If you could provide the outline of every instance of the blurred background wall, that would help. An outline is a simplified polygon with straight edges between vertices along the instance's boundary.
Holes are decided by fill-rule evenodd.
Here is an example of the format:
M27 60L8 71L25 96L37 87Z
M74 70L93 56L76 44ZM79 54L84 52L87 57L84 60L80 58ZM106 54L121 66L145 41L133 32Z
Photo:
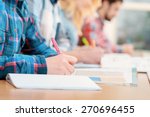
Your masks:
M108 36L109 39L113 42L121 44L125 43L133 43L136 49L141 50L150 50L150 0L125 0L124 4L123 4L122 8L117 17L110 22L106 22L105 32Z

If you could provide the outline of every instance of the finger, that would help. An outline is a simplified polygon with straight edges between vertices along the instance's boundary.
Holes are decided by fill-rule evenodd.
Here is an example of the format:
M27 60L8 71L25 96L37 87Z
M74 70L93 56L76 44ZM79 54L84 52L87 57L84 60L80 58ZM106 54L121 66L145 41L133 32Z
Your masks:
M71 75L70 71L66 68L66 70L64 74L65 75Z
M73 73L74 71L74 67L68 63L66 63L66 68L69 75Z
M69 64L70 63L71 65L75 65L73 64L77 63L78 59L77 58L72 56L66 55L66 58Z
M67 68L66 66L66 64L62 70L61 69L61 74L59 75L70 75L70 73Z

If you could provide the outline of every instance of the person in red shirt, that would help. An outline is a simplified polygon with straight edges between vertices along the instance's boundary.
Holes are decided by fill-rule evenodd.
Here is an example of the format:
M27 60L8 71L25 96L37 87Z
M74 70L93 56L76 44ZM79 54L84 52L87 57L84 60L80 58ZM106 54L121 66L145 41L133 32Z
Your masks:
M121 6L123 2L123 0L102 0L102 5L97 11L97 13L95 17L93 18L88 18L86 19L82 29L83 35L83 37L87 39L91 46L94 40L95 44L96 42L96 46L101 47L107 52L119 53L125 53L132 54L133 52L133 46L129 44L121 45L123 46L116 45L110 42L110 41L107 37L104 32L104 22L105 20L110 21L115 17L120 9Z

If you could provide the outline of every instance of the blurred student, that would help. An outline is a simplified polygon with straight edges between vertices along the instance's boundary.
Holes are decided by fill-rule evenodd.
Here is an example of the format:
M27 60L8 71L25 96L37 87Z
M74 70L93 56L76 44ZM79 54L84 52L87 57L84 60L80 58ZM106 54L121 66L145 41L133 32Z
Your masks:
M58 3L57 5L58 0L29 0L27 1L29 8L30 12L31 12L35 19L39 30L42 36L44 36L46 38L46 42L48 46L50 46L52 37L55 37L57 28L57 24L60 23L59 12L59 8Z
M36 27L34 19L33 19L28 11L26 0L0 0L0 23L1 21L0 30L0 79L3 79L9 73L15 73L36 74L68 74L73 73L74 69L72 65L76 62L76 58L61 54L62 55L57 55L57 54L52 48L48 47L45 43L45 39L41 37Z
M81 47L77 46L79 40L79 36L82 35L81 29L83 24L84 19L88 16L94 13L95 9L99 7L97 6L100 6L100 1L96 0L81 0L83 1L77 0L60 0L61 10L60 15L61 13L61 18L62 24L61 31L59 34L59 38L58 43L63 50L66 51L67 54L74 56L78 58L79 62L90 64L99 64L100 62L101 56L103 55L103 51L100 47L90 46L87 44L86 43L84 47Z
M82 29L83 35L88 41L91 44L93 41L94 40L96 44L96 46L101 47L107 52L121 53L125 53L132 54L133 52L133 46L130 44L126 44L122 46L117 45L113 44L109 41L104 33L104 22L105 20L110 21L115 17L120 9L121 6L123 2L123 0L102 0L102 6L98 8L97 12L97 16L93 18L88 18L85 22ZM80 45L82 42L82 40L80 40Z
M70 44L67 45L69 45L68 50L71 50L77 47L78 40L80 35L82 35L82 26L86 17L91 16L92 18L92 15L98 7L99 5L100 7L100 0L81 0L83 1L77 0L59 0L61 8L60 13L62 24L62 33L60 33L60 41L62 41L61 37L62 39L64 36L67 40L68 39ZM62 44L64 44L60 42L60 46Z
M103 54L103 50L101 48L97 47L93 48L94 47L77 47L78 39L80 37L78 37L81 31L81 26L86 15L89 11L89 5L91 8L91 5L92 1L94 1L95 5L98 5L98 2L95 2L98 0L82 0L83 1L75 0L59 0L59 4L55 4L57 3L57 0L54 5L53 3L52 5L52 1L48 0L42 0L42 1L38 0L39 1L35 1L36 4L32 4L30 5L34 8L39 10L40 7L38 7L35 5L38 4L45 6L39 12L39 13L44 15L42 15L42 17L36 16L38 15L37 13L33 13L36 17L40 17L39 18L40 23L44 18L44 22L43 22L47 27L44 28L43 29L41 24L40 30L43 30L40 32L45 32L45 34L49 35L48 37L42 33L44 37L46 37L48 42L52 37L52 33L50 32L54 32L58 34L57 39L56 39L58 43L61 50L67 54L74 56L78 58L78 62L80 62L92 64L99 64L100 62L101 55ZM49 25L49 22L52 20L56 21L55 24L56 25L60 22L61 25L60 26L59 33L55 31L57 26L54 27ZM56 12L54 14L54 10L51 9L51 7L56 9L57 8ZM46 1L45 3L46 3L47 4L43 5L44 3L43 1ZM52 28L48 29L48 27L52 27L54 28ZM59 6L60 4L61 8L57 6ZM43 12L43 11L45 11L47 12ZM43 14L44 13L45 13L45 15Z

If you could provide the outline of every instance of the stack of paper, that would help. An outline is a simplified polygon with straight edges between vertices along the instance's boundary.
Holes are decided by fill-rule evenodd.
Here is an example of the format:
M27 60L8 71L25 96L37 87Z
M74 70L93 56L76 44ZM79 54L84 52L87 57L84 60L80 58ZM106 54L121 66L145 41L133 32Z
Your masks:
M104 68L131 68L132 66L132 61L131 57L127 54L108 54L104 55L104 56L101 61L101 66Z
M101 67L104 68L132 68L133 66L136 67L138 73L139 72L150 72L150 57L132 57L127 54L107 54L102 58L101 65L102 63Z

